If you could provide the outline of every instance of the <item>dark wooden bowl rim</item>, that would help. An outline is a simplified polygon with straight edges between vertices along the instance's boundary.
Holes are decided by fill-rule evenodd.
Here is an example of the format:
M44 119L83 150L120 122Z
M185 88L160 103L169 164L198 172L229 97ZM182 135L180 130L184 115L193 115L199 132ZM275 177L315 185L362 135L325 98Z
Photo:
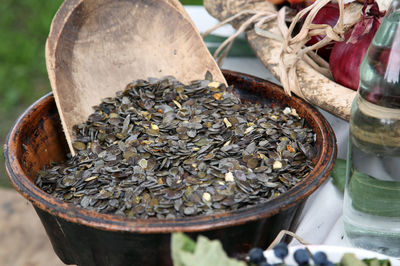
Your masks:
M14 147L20 131L25 119L35 112L36 106L40 103L48 104L54 100L51 92L35 102L18 118L8 134L4 148L4 153L6 169L12 183L16 190L37 207L55 216L60 217L68 221L107 231L118 231L144 233L168 233L181 231L186 232L196 232L243 224L252 221L272 216L304 200L326 180L333 166L337 152L335 135L330 125L318 110L300 98L294 96L291 100L297 102L308 109L313 120L317 121L318 129L321 133L322 143L320 147L321 151L314 168L306 178L288 191L281 195L263 204L256 206L212 215L160 220L155 218L147 219L135 219L103 214L78 208L72 205L56 199L43 191L27 178L18 162L16 150L8 147ZM246 79L251 79L268 84L269 89L282 91L280 87L272 83L250 75L224 70L225 74L245 76Z

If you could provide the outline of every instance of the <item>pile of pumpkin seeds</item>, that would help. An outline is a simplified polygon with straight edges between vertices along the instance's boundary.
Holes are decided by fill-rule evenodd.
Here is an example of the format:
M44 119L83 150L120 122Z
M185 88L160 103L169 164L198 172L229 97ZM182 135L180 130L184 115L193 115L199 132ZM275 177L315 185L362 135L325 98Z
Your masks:
M57 198L85 209L103 213L138 218L156 217L160 219L170 219L188 216L205 215L252 206L263 203L284 193L308 175L314 166L311 161L315 152L315 135L310 128L305 128L305 121L291 107L277 108L249 102L242 103L231 87L226 88L223 84L209 80L200 80L184 85L172 77L160 79L138 80L128 84L125 90L117 93L116 98L106 98L97 106L86 122L74 127L75 140L73 144L76 155L61 163L54 163L38 173L36 183L40 188Z

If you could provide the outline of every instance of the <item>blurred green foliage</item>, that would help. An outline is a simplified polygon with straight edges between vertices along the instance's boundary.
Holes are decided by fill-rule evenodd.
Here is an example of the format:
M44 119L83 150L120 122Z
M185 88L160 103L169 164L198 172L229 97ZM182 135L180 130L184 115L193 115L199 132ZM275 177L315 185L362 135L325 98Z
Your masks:
M1 0L0 5L0 139L3 144L5 137L13 122L27 106L50 90L45 64L44 47L52 19L58 8L62 2L61 0L44 1L38 0ZM0 186L5 186L9 185L8 179L5 174L3 156L1 156L0 165Z
M51 90L46 71L44 49L52 18L63 1L59 0L44 1L42 0L1 0L0 3L0 142L4 143L6 135L15 119L32 103L40 97ZM3 154L0 155L0 186L10 186L8 179L5 174ZM202 5L202 0L183 0L181 3L191 5Z
M45 65L44 50L44 45L50 26L51 20L62 1L58 0L49 1L29 0L2 0L0 4L0 110L3 112L12 108L19 104L29 103L41 95L49 89ZM202 0L183 0L183 4L202 4Z
M203 0L181 0L181 2L185 5L201 5L203 4Z
M30 103L31 101L49 90L45 65L44 50L45 41L47 36L52 18L62 1L47 1L45 2L37 0L2 0L0 4L0 107L0 111L4 112L14 108L18 105Z

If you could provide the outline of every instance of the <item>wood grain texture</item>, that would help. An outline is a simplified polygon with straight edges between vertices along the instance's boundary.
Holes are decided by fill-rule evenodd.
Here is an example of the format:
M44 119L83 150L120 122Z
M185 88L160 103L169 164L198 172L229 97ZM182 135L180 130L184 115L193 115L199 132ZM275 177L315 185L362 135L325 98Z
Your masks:
M46 60L48 73L69 146L71 148L72 126L84 122L93 111L92 106L99 104L102 98L114 96L116 91L123 90L127 84L133 80L172 75L182 82L187 83L196 79L203 79L207 71L211 72L217 81L226 82L217 64L210 54L197 29L179 2L174 0L65 0L53 20L46 47Z
M297 74L299 81L299 85L307 101L343 119L348 120L350 116L350 107L356 92L341 85L327 78L315 70L301 59L297 65ZM278 62L282 44L278 41L259 36L251 27L246 33L246 37L250 45L255 52L257 56L268 70L279 80L280 72L278 66ZM239 0L204 0L204 6L211 15L221 21L243 10L255 9L256 10L265 9L268 4L273 10L275 7L267 1L263 0L255 0L251 1ZM277 26L276 20L265 24L263 28L275 34L282 36ZM239 26L241 21L243 21L247 18L243 15L239 20L235 20L232 24L236 29Z

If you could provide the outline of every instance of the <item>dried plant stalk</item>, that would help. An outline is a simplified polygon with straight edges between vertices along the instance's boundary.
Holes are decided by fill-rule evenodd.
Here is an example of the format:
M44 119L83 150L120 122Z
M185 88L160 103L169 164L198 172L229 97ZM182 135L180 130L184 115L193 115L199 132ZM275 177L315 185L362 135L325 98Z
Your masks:
M267 250L271 250L272 249L279 243L280 243L285 236L288 235L294 238L300 243L304 245L310 245L310 243L309 243L303 239L299 236L292 232L287 230L281 230L277 236L274 240L269 246L267 249Z

